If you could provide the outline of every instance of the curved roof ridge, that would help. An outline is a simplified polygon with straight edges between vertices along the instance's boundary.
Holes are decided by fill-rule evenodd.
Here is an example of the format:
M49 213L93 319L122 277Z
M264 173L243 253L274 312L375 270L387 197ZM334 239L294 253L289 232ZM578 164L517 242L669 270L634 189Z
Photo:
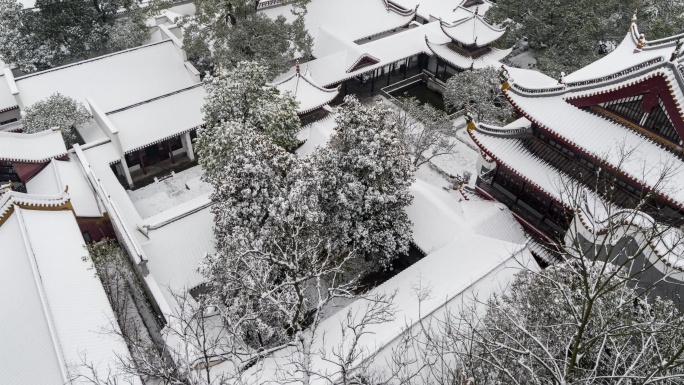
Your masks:
M51 210L62 208L67 209L71 209L70 198L66 188L62 193L54 195L40 195L30 194L13 191L9 191L0 196L0 227L12 213L15 205L25 209L35 209L40 210L42 209Z
M473 13L472 15L451 23L446 22L440 19L440 27L443 33L452 39L469 46L473 45L480 47L488 45L501 38L506 31L506 28L500 28L490 25L480 14Z
M643 49L649 49L660 48L664 46L676 44L678 40L684 39L684 32L679 34L674 35L658 39L650 40L646 39L644 33L640 34L636 20L637 19L633 19L632 23L628 32L628 35L631 36L633 42L637 44L641 41L643 45ZM644 38L642 40L641 37L644 34Z

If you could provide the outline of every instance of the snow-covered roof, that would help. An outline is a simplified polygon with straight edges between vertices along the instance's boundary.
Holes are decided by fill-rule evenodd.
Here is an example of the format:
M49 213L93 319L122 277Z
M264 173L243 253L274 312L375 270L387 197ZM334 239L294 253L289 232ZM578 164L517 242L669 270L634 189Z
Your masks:
M438 23L428 23L361 45L354 46L354 50L341 50L302 64L306 67L313 80L323 88L357 76L422 53L430 53L425 41L426 35L433 39L448 39L440 29ZM351 71L354 64L364 57L375 58L379 62ZM280 76L278 80L289 76L296 71L294 65L288 72Z
M488 201L472 200L462 204L463 212L469 224L477 234L503 240L509 242L516 244L523 244L526 239L526 235L520 224L515 218L510 210L504 204L493 201Z
M488 1L483 1L479 4L468 7L464 7L470 2L467 0L392 0L393 3L405 9L415 9L418 5L417 15L426 20L440 19L448 22L452 22L468 16L477 8L480 14L484 15L489 8L491 7L492 3Z
M8 83L7 78L1 71L0 73L0 112L2 112L17 108L18 108L15 97L13 96Z
M0 132L0 160L5 161L36 163L41 163L46 162L53 158L59 158L67 155L67 150L60 131L54 130L46 130L41 132L30 134L7 132Z
M213 226L214 222L210 207L211 202L208 196L204 195L147 219L140 226L146 228L149 241L142 246L149 260L147 266L151 274L162 289L164 295L169 303L174 303L174 299L168 289L178 292L191 289L204 281L203 277L197 270L201 261L207 254L215 252Z
M540 88L557 86L557 80L537 70L518 68L506 65L505 67L511 77L521 84L525 84L527 87Z
M639 33L636 23L633 23L630 28L627 34L615 50L598 60L564 77L566 83L587 81L618 73L622 71L657 58L664 58L669 61L671 55L675 48L678 40L684 36L684 35L678 35L665 39L650 41L644 40L642 49L636 49L639 42Z
M491 25L478 13L474 12L470 16L452 23L440 21L440 24L445 34L454 40L468 46L484 47L492 43L502 37L506 33L506 28L497 28Z
M123 151L129 153L142 148L182 134L188 131L195 129L204 124L201 109L205 101L206 92L201 84L197 84L188 88L177 90L169 94L161 96L157 95L152 99L145 101L108 113L107 116L117 130Z
M52 160L49 165L27 182L26 186L27 190L30 194L44 195L52 195L67 191L70 197L74 212L77 217L102 217L103 213L98 202L95 194L87 180L82 168L77 159L72 156L68 161Z
M374 355L389 354L407 325L411 326L422 317L431 316L442 317L446 305L452 307L451 311L457 311L460 301L476 295L481 299L487 297L497 289L505 286L522 266L532 266L530 256L523 245L499 240L477 234L469 226L459 209L459 202L447 192L419 180L410 187L414 200L406 212L413 223L414 240L424 245L434 244L432 251L421 260L371 291L368 295L396 293L393 303L396 311L394 320L384 323L368 325L359 341L359 351L364 352L354 361L356 365ZM343 340L340 326L350 312L356 317L362 317L366 300L359 299L322 322L314 337L312 351L317 352L334 348ZM261 361L244 373L247 381L258 378L259 383L278 383L277 367L286 369L290 363L292 350L284 349ZM336 366L314 354L311 361L318 373L334 374ZM417 287L430 290L431 295L421 303L419 309L415 291ZM312 383L329 383L330 378L322 378L314 374ZM387 363L376 355L375 363L380 367ZM437 231L437 235L430 235L429 231Z
M91 264L82 260L87 254L82 236L72 212L68 210L56 211L44 211L23 209L15 206L14 212L0 227L0 243L4 249L0 261L0 289L4 294L0 300L0 326L3 332L3 347L0 351L0 359L3 365L1 382L11 384L39 383L44 384L61 384L67 382L67 365L78 365L81 361L81 354L87 354L87 360L92 361L96 369L104 373L116 364L117 355L124 357L129 355L125 344L110 334L102 333L103 329L114 327L111 323L115 318L100 282L91 269Z
M339 93L339 88L333 89L327 89L320 86L309 76L306 65L303 72L298 68L291 76L270 85L275 87L282 93L290 92L298 103L297 114L303 114L319 108L331 102Z
M479 69L494 66L500 66L500 61L510 54L512 52L512 48L501 50L502 49L493 48L487 53L476 58L464 55L450 48L448 43L435 43L426 37L426 42L429 48L433 53L453 66L462 69Z
M506 135L505 133L516 134L500 128L501 134L497 128L484 125L479 125L477 129L467 130L473 140L484 152L498 163L513 171L528 183L538 188L559 202L570 204L563 200L567 198L568 188L564 183L573 179L558 170L533 154L525 147L522 140L513 136Z
M296 150L297 155L304 158L314 152L317 148L325 146L335 132L336 123L335 119L337 114L330 114L324 118L316 121L303 127L298 134L298 139L305 141L303 145Z
M670 88L671 96L681 105L684 101L676 70L669 69L669 63L661 62L658 68L646 67L622 77L611 78L596 84L575 87L557 86L549 91L530 90L513 82L510 87L505 87L504 93L510 102L529 120L536 123L595 158L605 162L613 168L630 179L649 188L657 187L661 195L680 207L684 207L684 180L676 175L684 170L684 162L675 154L663 148L662 144L624 125L572 105L568 101L576 98L599 94L629 86L656 76L663 77L668 83L676 85ZM662 172L670 167L670 177L664 184L660 179ZM622 151L633 151L627 160L623 159Z
M196 82L186 68L176 46L169 40L138 47L16 78L16 82L22 102L27 107L57 92L73 98L87 106L86 97L92 97L104 111L110 111L190 86Z
M320 28L324 27L346 41L354 41L373 36L404 26L411 22L414 14L403 15L387 7L383 0L312 0L307 6L307 13L305 17L305 25L315 42L318 38ZM287 4L282 6L265 9L260 12L273 19L279 16L284 16L289 22L293 21L296 17L291 13L292 5Z

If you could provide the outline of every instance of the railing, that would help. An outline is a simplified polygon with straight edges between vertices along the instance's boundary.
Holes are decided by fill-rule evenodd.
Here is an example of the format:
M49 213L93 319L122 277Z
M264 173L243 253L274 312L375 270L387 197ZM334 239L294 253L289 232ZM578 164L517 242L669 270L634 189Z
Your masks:
M21 120L1 125L0 126L0 132L15 132L20 131L24 128L23 127Z
M561 91L569 87L575 87L586 86L620 78L633 73L657 63L663 62L665 60L661 57L655 58L628 68L613 74L597 78L581 81L565 83L562 85L554 87L541 88L537 89L523 87L515 83L513 78L512 87L523 92L530 94L537 94Z
M650 66L656 63L662 62L665 60L661 57L657 57L657 58L644 62L628 68L619 72L606 76L588 80L584 81L565 83L569 87L574 87L581 86L590 85L607 81L622 77Z
M535 216L517 203L517 201L512 199L497 189L492 185L483 181L478 177L475 185L496 200L506 205L516 215L523 220L524 224L532 227L536 230L540 232L545 236L553 240L559 240L563 238L563 234L549 225L541 217L541 219Z
M257 5L257 10L259 10L284 4L286 2L282 0L267 0L265 1L260 1Z
M485 124L478 124L478 130L486 132L494 136L517 137L525 137L529 135L532 131L531 127L509 128L504 128L492 126Z

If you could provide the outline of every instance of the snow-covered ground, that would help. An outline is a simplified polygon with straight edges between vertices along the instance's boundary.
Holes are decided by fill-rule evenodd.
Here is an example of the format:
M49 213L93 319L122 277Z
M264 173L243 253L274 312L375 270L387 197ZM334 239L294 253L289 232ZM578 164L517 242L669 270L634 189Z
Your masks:
M142 218L147 218L181 204L199 196L211 193L212 189L211 185L205 182L200 179L203 172L200 166L196 166L181 172L176 173L173 177L163 180L133 191L127 191L133 204Z

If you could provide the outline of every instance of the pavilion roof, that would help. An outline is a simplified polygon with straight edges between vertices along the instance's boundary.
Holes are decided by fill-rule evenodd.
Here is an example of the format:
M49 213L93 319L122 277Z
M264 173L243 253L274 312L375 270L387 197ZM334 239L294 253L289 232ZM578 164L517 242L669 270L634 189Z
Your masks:
M24 76L15 79L20 97L25 107L29 107L36 102L44 99L57 92L70 97L86 105L86 97L94 98L103 110L108 111L123 107L186 87L196 83L188 71L172 40L166 40L150 44Z
M23 205L23 201L68 203L68 195L63 194L52 197L21 194L10 192L11 198L3 196L4 206L10 205L13 211L0 225L0 243L4 249L0 261L0 288L4 295L0 297L0 305L4 310L0 315L0 323L3 328L3 347L0 351L3 368L1 382L14 384L29 383L51 384L68 382L68 365L79 364L84 351L98 372L105 372L117 362L117 356L125 357L129 354L125 343L101 331L111 327L114 314L99 279L94 275L90 262L86 262L87 253L82 236L73 214L70 210L45 210L47 203L30 207Z
M17 133L9 132L0 132L0 160L11 162L41 163L48 162L50 159L63 157L68 153L62 136L60 131L48 129L44 131L32 134Z
M426 37L426 44L433 53L453 66L462 69L478 69L495 66L500 66L500 61L510 54L512 52L512 48L502 50L495 48L491 48L491 51L477 58L466 56L452 49L448 45L452 43L433 43Z
M482 4L477 4L469 5L473 1L467 0L392 0L392 2L406 9L414 9L418 6L416 14L424 19L430 21L439 19L448 22L453 22L462 19L471 15L476 8L483 16L493 3L486 0L476 2Z
M444 33L455 41L459 42L467 46L483 47L489 45L503 36L506 32L506 28L497 28L491 25L477 12L472 12L470 16L451 23L440 21L441 27Z
M282 93L290 93L299 104L297 111L299 115L312 111L325 105L332 101L339 94L339 88L327 89L319 86L308 73L306 65L303 73L298 69L290 76L276 83L270 84L275 87Z

